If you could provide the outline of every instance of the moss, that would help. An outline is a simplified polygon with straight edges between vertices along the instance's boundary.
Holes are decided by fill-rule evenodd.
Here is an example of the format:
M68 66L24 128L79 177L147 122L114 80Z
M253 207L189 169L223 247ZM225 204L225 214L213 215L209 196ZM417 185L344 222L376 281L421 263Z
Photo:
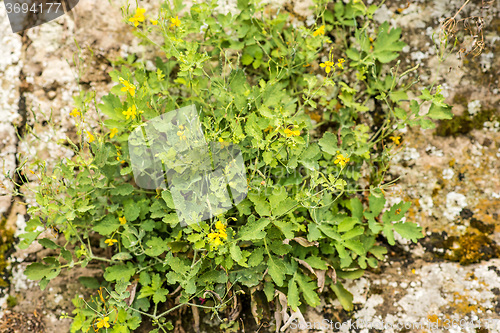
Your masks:
M484 122L496 120L500 118L495 109L481 109L476 115L472 116L467 112L460 116L453 117L453 119L440 122L436 129L436 134L439 136L451 136L456 137L459 135L465 135L474 129L482 129L484 126ZM463 105L467 109L468 102L466 97L462 95L456 95L454 98L453 103Z
M2 274L8 265L8 263L5 257L7 252L11 247L14 241L14 230L7 229L6 225L7 219L2 217L0 220L0 274ZM0 287L7 287L8 283L4 279L0 278Z
M479 262L483 260L487 260L498 257L500 254L500 248L485 233L473 228L469 228L465 234L458 237L456 236L449 237L444 243L444 248L449 250L444 257L445 259L458 262L463 265L466 265Z
M7 306L10 308L12 308L17 305L18 302L16 297L15 297L11 295L9 295L6 301L7 302Z

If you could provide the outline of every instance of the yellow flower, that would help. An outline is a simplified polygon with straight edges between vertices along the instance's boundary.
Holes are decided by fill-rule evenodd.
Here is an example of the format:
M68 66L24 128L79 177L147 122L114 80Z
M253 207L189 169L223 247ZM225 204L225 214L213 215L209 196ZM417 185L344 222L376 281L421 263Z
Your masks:
M118 133L118 129L116 128L112 128L110 131L110 138L112 138Z
M81 115L81 114L76 107L75 110L74 108L70 114L72 116L76 118L76 117Z
M130 22L134 23L134 25L136 28L139 24L139 22L143 22L145 19L144 13L146 12L146 9L142 8L137 8L137 10L134 16L129 19Z
M321 63L320 66L320 67L325 68L325 72L328 74L331 70L333 66L334 68L334 63L331 61L326 61L325 63Z
M325 33L325 25L322 25L322 26L315 31L314 30L313 36L315 37L319 35L324 35Z
M349 157L346 158L342 155L344 154L338 154L339 152L337 151L338 156L337 154L336 158L334 162L336 164L340 164L343 168L348 163L350 159Z
M300 131L298 130L293 130L293 131L287 128L287 129L284 130L284 132L287 136L288 137L294 136L298 136L300 135Z
M124 225L124 223L125 225L127 221L125 217L119 217L119 220L120 224Z
M217 247L222 244L222 242L219 237L217 237L212 241L214 242L212 242L215 247Z
M125 92L128 91L133 98L135 95L136 86L132 84L126 80L121 77L119 79L120 83L124 85L125 86L121 88L121 91Z
M135 117L137 114L137 109L135 105L131 106L133 107L129 107L127 111L123 111L122 114L124 114L126 116L126 120L128 120L130 117L135 118Z
M216 238L220 236L218 235L220 234L212 232L208 234L208 237L210 241L211 241Z
M217 221L216 226L215 224L216 229L221 230L225 230L226 227L225 226L221 221Z
M220 237L225 238L223 239L227 240L227 232L226 234L225 230L220 230L219 233Z
M179 19L177 15L175 18L171 18L171 22L170 27L179 27L181 25L181 21Z
M113 243L117 243L119 241L115 239L107 239L106 238L105 243L109 245L107 246L112 246L115 244Z
M103 327L108 328L110 327L109 321L109 317L107 316L106 316L98 321L96 325L99 329Z
M156 20L150 19L150 21L153 25L157 25L158 24L158 20Z
M177 134L179 137L182 137L184 133L183 131L178 131Z
M392 136L388 137L397 145L401 144L400 143L401 136L395 136L397 137Z
M337 66L342 69L343 69L343 65L342 65L345 61L345 59L341 58L339 59L338 60Z
M89 143L92 143L95 139L95 138L92 133L91 134L88 130L87 132L88 138Z
M178 127L180 130L184 130L184 126L183 125L179 125Z
M224 148L228 146L229 146L230 143L229 142L225 142L224 139L220 138L219 139L218 141L220 142L222 148Z

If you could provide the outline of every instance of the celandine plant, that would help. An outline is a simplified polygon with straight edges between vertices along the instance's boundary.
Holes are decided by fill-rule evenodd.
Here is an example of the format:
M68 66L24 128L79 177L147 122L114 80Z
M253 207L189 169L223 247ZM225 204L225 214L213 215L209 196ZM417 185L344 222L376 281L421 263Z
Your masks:
M406 44L400 40L401 30L385 24L376 27L371 19L378 6L367 7L362 1L342 2L316 1L316 22L309 28L294 25L286 11L270 12L256 1L238 1L239 14L215 14L216 1L195 4L181 16L182 2L164 3L158 13L148 13L142 8L124 9L125 19L144 43L162 52L154 69L133 58L121 61L121 69L110 73L116 85L97 107L105 116L100 130L89 129L84 117L94 99L94 93L83 92L75 98L76 106L71 115L76 119L81 142L64 141L74 149L75 157L60 162L52 171L39 164L41 185L36 192L37 205L28 209L31 217L20 245L26 247L36 240L56 254L30 266L24 272L30 279L39 280L42 289L64 269L96 262L103 263L103 279L80 279L87 286L99 289L99 296L87 301L76 296L72 332L88 331L131 332L146 321L157 327L150 332L165 332L173 328L170 316L190 306L198 330L200 309L217 317L221 330L234 331L241 328L238 318L243 300L250 301L255 322L275 318L276 329L289 326L292 320L301 320L305 306L319 306L321 293L334 293L346 310L352 310L352 295L341 285L344 280L359 278L368 267L376 268L387 250L375 240L382 234L392 246L395 242L394 232L415 242L422 237L421 227L403 219L411 203L403 201L385 210L384 190L394 182L385 176L392 150L402 143L397 131L408 125L435 126L431 119L450 119L451 113L438 89L422 90L417 100L409 100L407 93L413 83L406 78L411 69L399 75L399 64L389 67ZM239 147L246 172L246 197L234 207L199 223L180 223L172 190L167 186L148 189L137 185L129 147L130 134L145 129L149 121L175 110L194 104L205 140ZM41 226L55 228L64 234L65 242L60 245L46 238L40 239ZM176 136L167 142L189 142L188 127L176 122ZM156 156L164 162L179 160L176 149L167 149ZM219 198L226 185L208 183L207 193ZM197 200L187 186L178 191L188 205ZM426 116L419 114L422 103L431 104ZM175 172L186 172L182 165Z

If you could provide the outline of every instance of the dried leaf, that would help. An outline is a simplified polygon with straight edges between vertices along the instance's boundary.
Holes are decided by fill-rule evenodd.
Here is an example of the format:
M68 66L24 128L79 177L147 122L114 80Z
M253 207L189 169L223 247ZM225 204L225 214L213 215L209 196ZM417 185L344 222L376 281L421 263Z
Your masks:
M306 239L303 237L296 237L292 239L287 239L283 240L283 244L289 244L290 241L293 240L305 247L309 247L314 246L318 247L319 245L319 243L317 241L311 242Z

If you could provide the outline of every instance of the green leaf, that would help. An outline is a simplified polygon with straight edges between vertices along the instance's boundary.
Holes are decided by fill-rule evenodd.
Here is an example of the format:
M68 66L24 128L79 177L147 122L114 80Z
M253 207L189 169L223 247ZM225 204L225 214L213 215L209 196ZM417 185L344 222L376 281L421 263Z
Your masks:
M236 262L241 266L245 267L249 267L248 266L245 261L245 258L243 257L242 252L240 248L236 243L232 243L230 248L230 252L232 259Z
M372 213L376 216L378 216L383 209L385 205L386 199L382 196L378 197L372 194L370 194L369 199L369 206Z
M296 201L290 198L286 198L285 200L279 203L276 207L272 208L272 210L273 214L276 218L289 212L293 210L298 205Z
M400 52L406 44L400 40L401 28L394 28L390 29L389 22L385 21L379 28L379 33L373 45L374 48L373 57L382 63L387 63L397 58L398 56L398 52Z
M273 224L278 227L287 239L290 239L294 238L294 231L297 229L295 225L290 221L278 219L279 220L273 220Z
M257 213L261 216L270 216L271 214L271 208L270 204L266 201L266 198L262 195L258 193L253 192L249 192L251 193L248 193L248 197L255 205L255 209Z
M307 258L304 261L308 263L312 268L322 270L327 270L328 268L327 263L320 258L316 256L311 256Z
M31 280L39 280L49 275L50 275L53 270L54 266L49 265L45 265L41 263L33 263L29 265L25 268L24 274Z
M346 217L339 223L338 228L338 232L345 232L351 230L354 226L355 224L359 222L359 220L353 217Z
M325 235L334 240L338 241L342 240L341 239L340 235L336 232L332 226L327 224L319 224L318 227Z
M128 252L120 252L114 255L113 255L111 259L114 260L124 261L127 260L132 259L132 255Z
M350 200L352 216L357 219L358 219L359 222L361 222L363 218L363 206L361 202L358 198L354 197Z
M360 278L364 274L365 270L361 269L356 269L358 270L348 271L343 271L341 270L337 271L337 276L342 279L350 279L352 280Z
M146 242L145 252L147 256L155 257L160 255L169 249L166 243L162 238L158 237L152 237L151 239Z
M322 150L323 151L331 155L336 155L336 151L338 150L337 141L337 137L333 134L329 132L326 132L323 136L318 142Z
M140 206L132 199L129 199L124 202L124 215L127 221L128 222L132 222L134 221L139 217L141 210Z
M386 248L382 246L374 246L367 252L369 252L374 255L377 259L382 260L386 259L385 258L384 256L387 252L387 248Z
M262 263L262 262L264 259L263 255L264 253L264 249L262 248L257 248L257 249L253 251L248 260L248 265L251 267L255 267Z
M120 226L120 224L115 216L111 215L107 215L103 220L95 225L92 229L93 230L101 235L106 236L111 234L117 230Z
M423 130L424 129L432 129L436 127L436 124L431 120L427 118L420 118L419 121L419 123Z
M102 99L103 103L98 105L100 111L112 119L117 120L121 120L125 119L125 118L120 111L122 107L122 102L121 102L119 97L111 93L107 95L102 97Z
M336 282L338 283L332 285L332 289L337 297L343 308L347 311L352 311L353 309L353 296L350 292L346 290L340 282Z
M114 188L110 190L110 194L113 196L119 195L124 196L130 195L134 190L134 188L131 184L127 183L125 184L119 185L119 186Z
M50 249L57 249L60 247L52 241L46 238L45 238L37 240L39 241L37 242L44 247Z
M363 245L360 241L356 240L347 240L342 243L346 246L346 247L353 251L358 255L365 255L366 253L365 249L364 249Z
M363 234L365 230L362 226L359 226L353 229L352 229L345 233L341 235L342 240L348 240L352 238L356 237Z
M246 66L251 64L254 60L254 58L249 54L243 54L242 58L241 59L241 63Z
M175 207L173 199L170 191L166 190L164 190L161 195L164 201L166 202L168 208L175 209Z
M291 308L293 311L297 311L298 308L301 304L299 295L299 291L297 285L295 281L295 275L288 283L288 289L287 300L288 304Z
M116 265L107 267L104 274L104 277L106 281L111 282L121 280L126 282L130 280L130 279L135 273L135 269L134 265L130 262L126 262L128 263L125 265Z
M418 224L411 222L401 222L393 224L393 226L394 230L400 234L403 238L409 239L416 243L418 239L423 238L422 229Z
M272 257L269 257L267 262L268 268L268 272L275 283L277 285L280 287L284 285L283 284L285 277L286 266L284 264L282 259L275 257L270 256Z
M451 112L452 106L443 103L443 105L439 105L435 103L432 103L430 107L429 112L425 115L432 119L452 119L453 117L453 113Z
M266 233L264 229L270 222L270 220L266 218L262 218L256 221L254 220L249 222L241 228L238 234L238 240L257 240L261 239L265 237Z
M307 276L296 272L295 276L300 289L305 300L310 306L315 307L319 306L320 302L320 298L315 290L317 287L316 281L311 281L311 279Z
M198 281L205 284L210 283L226 283L228 279L228 277L223 271L213 270L203 274L199 279Z

